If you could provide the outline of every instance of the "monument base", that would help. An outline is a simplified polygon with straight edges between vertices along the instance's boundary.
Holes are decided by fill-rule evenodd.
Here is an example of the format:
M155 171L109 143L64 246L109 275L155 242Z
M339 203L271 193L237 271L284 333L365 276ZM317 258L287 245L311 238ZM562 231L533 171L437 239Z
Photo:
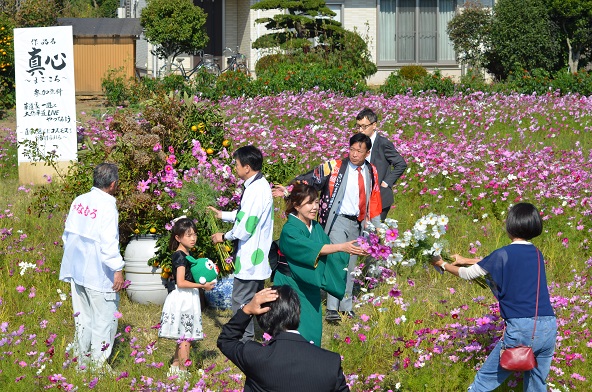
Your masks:
M19 184L35 184L35 185L48 183L48 177L51 177L52 182L53 180L59 181L59 176L55 169L51 166L47 166L42 162L22 162L18 164ZM56 162L56 166L60 173L65 174L70 166L70 161L60 161Z

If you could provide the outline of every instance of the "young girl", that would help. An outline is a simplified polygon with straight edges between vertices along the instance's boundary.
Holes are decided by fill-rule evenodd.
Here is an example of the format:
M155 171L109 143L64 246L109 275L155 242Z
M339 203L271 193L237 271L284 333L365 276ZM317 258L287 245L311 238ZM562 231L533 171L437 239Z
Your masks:
M195 283L189 268L189 262L185 259L189 252L195 245L197 236L195 224L191 219L183 217L179 219L174 223L169 244L169 249L174 252L172 256L173 274L176 288L168 294L163 307L159 332L159 337L174 339L178 341L172 364L167 376L187 374L186 363L189 359L190 347L193 340L203 340L199 288L210 290L214 287L215 281L203 284Z

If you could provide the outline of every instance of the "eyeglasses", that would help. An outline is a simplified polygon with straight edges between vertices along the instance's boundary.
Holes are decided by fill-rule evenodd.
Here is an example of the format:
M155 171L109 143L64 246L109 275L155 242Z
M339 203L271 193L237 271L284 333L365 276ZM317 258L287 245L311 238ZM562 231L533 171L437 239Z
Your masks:
M356 124L355 129L358 130L358 129L364 131L370 127L371 126L377 123L375 122L373 122L369 124Z

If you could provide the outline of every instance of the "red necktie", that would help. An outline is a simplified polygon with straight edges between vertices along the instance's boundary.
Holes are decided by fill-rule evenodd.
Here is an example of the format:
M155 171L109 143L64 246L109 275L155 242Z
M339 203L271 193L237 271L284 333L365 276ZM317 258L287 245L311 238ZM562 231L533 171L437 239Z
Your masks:
M358 173L358 177L359 199L359 210L358 221L362 222L365 219L366 215L366 195L363 175L362 174L362 169L363 168L359 167L357 169Z

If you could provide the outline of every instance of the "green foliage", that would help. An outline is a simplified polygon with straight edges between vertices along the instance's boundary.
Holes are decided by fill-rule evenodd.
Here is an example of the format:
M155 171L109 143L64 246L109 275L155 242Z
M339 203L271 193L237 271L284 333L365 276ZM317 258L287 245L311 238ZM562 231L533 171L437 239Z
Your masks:
M577 73L580 57L586 49L592 48L592 0L546 0L550 9L552 19L560 28L562 36L567 48L568 56L568 64L572 73Z
M14 107L16 99L15 92L14 54L13 37L13 32L14 24L13 20L4 14L0 14L0 119L4 116L6 110Z
M57 24L58 8L55 0L28 0L24 2L21 2L18 10L15 16L16 27L40 27L53 26Z
M588 71L580 71L575 73L563 71L558 71L555 75L554 79L552 81L552 86L553 90L559 90L562 94L577 93L586 96L592 96L592 72Z
M101 84L102 90L109 105L116 106L125 106L130 103L137 102L138 97L131 93L131 85L133 82L133 77L131 81L125 76L124 67L122 66L115 69L109 68L102 80Z
M276 67L281 63L286 61L291 57L280 54L270 54L260 58L257 62L255 66L255 72L258 76L262 72L269 70L273 70Z
M207 45L209 39L205 31L206 15L200 7L194 6L192 0L149 0L146 7L142 11L140 20L147 40L157 47L152 52L161 59L168 59L172 63L175 57L182 53L194 53Z
M117 17L117 9L121 1L117 0L58 0L58 6L60 10L60 17L89 18L113 18Z
M428 74L422 77L418 77L412 80L403 77L397 72L391 73L383 85L380 87L379 92L387 96L402 95L410 93L415 95L427 93L431 93L439 95L450 96L456 93L456 85L450 77L443 77L437 69L433 74Z
M292 91L296 92L305 91L312 89L329 90L340 92L347 96L355 96L367 90L365 80L358 77L342 67L338 68L327 68L323 64L315 63L285 63L280 65L277 69L263 72L259 74L255 84L254 90L263 95L268 95L278 93L282 91Z
M543 69L535 69L531 71L520 69L516 69L515 71L511 72L507 80L507 84L511 90L521 93L528 94L536 93L539 95L549 92L552 88L550 73Z
M398 74L401 78L412 81L420 80L421 79L428 75L427 70L423 67L419 65L406 65L401 67Z
M540 68L552 72L560 68L560 47L558 39L558 31L551 22L548 10L545 5L545 0L526 0L518 2L513 0L499 0L494 7L494 16L491 31L491 40L492 48L488 56L487 68L493 73L500 77L504 78L517 67L528 69Z
M490 47L490 37L492 21L492 15L490 9L483 7L480 2L471 1L465 2L462 12L458 12L448 23L447 28L447 32L457 55L457 59L473 68L481 69L486 61L485 53Z
M377 72L377 68L373 60L367 45L368 33L365 40L354 30L353 32L346 30L341 34L339 34L327 40L327 47L321 46L321 50L315 51L323 57L325 63L333 67L346 67L348 71L357 76L363 78L369 77Z
M313 0L298 1L280 0L263 0L254 4L250 9L259 10L269 10L278 9L279 13L270 18L259 18L254 22L264 24L267 29L275 32L263 35L254 41L252 46L257 49L278 47L284 49L306 48L312 46L310 39L317 37L323 40L329 37L336 31L343 31L340 23L331 19L335 14L326 6L325 1Z
M233 97L248 96L251 94L251 78L240 71L227 71L219 76L215 84L215 88L217 96L229 96Z
M341 66L349 68L352 73L360 77L367 77L376 73L377 69L371 58L367 43L357 32L347 31L339 23L329 18L335 15L326 5L324 1L313 0L303 1L293 1L263 0L250 7L257 10L267 10L276 9L285 11L277 14L270 18L258 18L255 23L265 23L266 28L273 31L258 38L253 44L253 48L278 48L287 52L288 56L305 54L308 61L317 56L317 61L335 68ZM271 57L270 60L264 60L261 67L266 68L265 61L276 62L277 58Z

